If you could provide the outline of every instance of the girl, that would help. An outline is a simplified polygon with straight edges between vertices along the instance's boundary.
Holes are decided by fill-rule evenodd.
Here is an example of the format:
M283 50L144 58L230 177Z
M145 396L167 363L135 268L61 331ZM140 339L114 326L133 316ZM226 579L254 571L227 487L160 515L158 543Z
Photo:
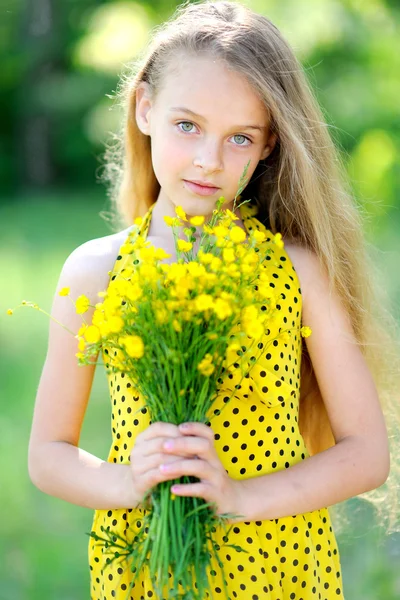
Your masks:
M251 198L253 203L236 209L237 223L248 233L254 226L268 234L271 284L280 296L281 325L309 326L313 334L304 340L295 333L287 343L275 341L252 372L253 394L239 391L219 417L230 382L224 380L207 424L152 423L142 400L124 374L108 375L112 407L112 445L106 462L78 448L81 427L90 392L95 364L78 369L76 340L57 325L50 324L49 348L37 395L29 449L29 470L32 482L45 492L95 510L92 530L101 535L101 525L132 537L146 510L143 499L147 491L160 482L184 475L195 475L200 482L174 488L174 494L197 496L216 503L219 514L234 511L233 541L248 551L242 554L223 546L222 532L216 529L230 598L288 600L343 599L340 558L327 507L383 485L389 475L389 445L381 404L389 409L374 385L383 369L381 340L390 341L371 313L371 289L360 220L350 196L344 192L338 158L302 70L286 41L268 19L237 3L222 1L181 5L171 20L156 30L150 44L119 90L127 111L120 145L109 151L105 179L112 181L117 211L128 227L110 236L84 243L67 258L56 289L69 286L72 298L84 293L96 305L98 291L106 289L110 279L121 277L130 257L119 252L136 217L143 216L140 234L175 258L172 233L162 217L175 215L175 207L181 206L188 215L211 215L218 197L225 196L224 208L234 209L233 201L244 166L250 161L243 198ZM129 570L110 558L90 539L91 600L125 599L129 585ZM77 332L82 320L56 293L51 315ZM145 571L129 595L134 600L156 597ZM212 598L222 597L222 571L216 562L212 570ZM265 343L279 332L279 322L275 331L266 330ZM275 243L275 232L282 233L284 245Z

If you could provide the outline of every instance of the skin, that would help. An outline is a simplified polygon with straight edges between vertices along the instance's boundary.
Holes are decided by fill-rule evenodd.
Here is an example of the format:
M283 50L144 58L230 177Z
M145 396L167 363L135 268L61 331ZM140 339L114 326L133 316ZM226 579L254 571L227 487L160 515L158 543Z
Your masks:
M337 297L330 294L328 277L314 254L284 239L286 250L298 274L303 296L303 322L314 331L306 341L337 445L287 469L238 482L228 476L216 453L212 429L200 423L189 424L187 429L168 423L153 423L137 437L127 466L109 463L78 447L81 429L92 384L95 366L78 367L75 354L78 350L76 339L51 320L48 350L37 393L29 447L29 473L34 484L42 491L79 505L96 509L128 508L140 505L147 491L159 482L187 475L199 477L199 483L178 486L174 494L198 496L215 503L217 514L230 512L240 516L231 522L279 518L322 508L380 486L387 479L390 461L386 428L375 385L354 336L348 316ZM144 134L151 136L153 166L161 188L153 213L148 239L168 252L172 249L172 231L164 224L163 215L175 216L175 206L181 205L187 214L210 216L219 195L227 198L224 208L231 207L244 166L250 159L249 178L261 159L268 156L277 140L268 130L268 115L262 103L243 79L220 63L202 58L181 63L166 79L165 86L153 104L145 83L137 91L137 123ZM56 291L69 285L72 299L84 293L94 306L98 300L97 291L106 289L118 251L127 235L125 231L87 242L72 252L63 265ZM53 317L77 333L82 318L75 313L74 307L56 292L51 312ZM183 178L212 180L221 188L215 196L200 197L184 187ZM202 115L203 120L176 113L168 115L169 106L186 106ZM246 123L260 124L267 128L261 133L240 130L235 126ZM189 133L182 133L175 124L190 119ZM242 139L242 134L253 138L252 146ZM85 314L86 322L91 322L93 308Z

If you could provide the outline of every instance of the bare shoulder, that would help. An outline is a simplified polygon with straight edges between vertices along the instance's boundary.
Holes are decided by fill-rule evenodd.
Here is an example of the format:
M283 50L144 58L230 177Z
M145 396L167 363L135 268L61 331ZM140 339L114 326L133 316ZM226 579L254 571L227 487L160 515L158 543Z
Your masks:
M119 249L129 234L130 228L99 238L92 239L75 248L67 258L62 268L59 280L58 289L61 287L70 287L72 297L75 291L78 295L85 294L90 300L94 300L97 296L98 291L106 289L109 281L109 273L112 269L115 263Z
M317 291L321 292L322 288L328 290L329 286L329 281L327 273L320 259L315 252L303 246L295 240L284 239L284 247L291 261L299 279L300 285L302 292L303 300L313 292Z
M299 279L302 295L302 309L304 322L315 327L329 329L327 324L349 340L355 340L350 314L345 307L342 299L330 278L327 270L319 256L314 252L295 242L290 240L284 241L285 248ZM318 336L314 335L314 340Z

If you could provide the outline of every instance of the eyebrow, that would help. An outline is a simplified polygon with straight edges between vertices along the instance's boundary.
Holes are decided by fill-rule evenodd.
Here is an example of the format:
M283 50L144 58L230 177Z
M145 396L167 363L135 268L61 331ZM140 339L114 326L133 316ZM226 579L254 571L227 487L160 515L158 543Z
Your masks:
M183 112L193 116L204 121L205 123L208 120L204 117L187 108L183 107L172 107L171 109L170 107L170 112ZM248 125L238 125L233 128L236 129L250 129L257 130L261 132L265 131L268 127L264 126L250 124Z

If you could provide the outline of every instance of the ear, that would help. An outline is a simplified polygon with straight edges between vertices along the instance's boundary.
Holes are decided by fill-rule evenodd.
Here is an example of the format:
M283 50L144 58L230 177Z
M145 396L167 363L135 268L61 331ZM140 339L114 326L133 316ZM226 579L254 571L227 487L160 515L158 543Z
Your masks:
M150 135L150 116L152 105L152 103L149 86L147 82L141 81L136 90L136 112L135 116L137 125L141 132L146 135Z
M260 158L260 160L262 160L268 157L272 152L275 146L276 142L278 138L277 134L273 133L271 133L269 137L265 147Z

